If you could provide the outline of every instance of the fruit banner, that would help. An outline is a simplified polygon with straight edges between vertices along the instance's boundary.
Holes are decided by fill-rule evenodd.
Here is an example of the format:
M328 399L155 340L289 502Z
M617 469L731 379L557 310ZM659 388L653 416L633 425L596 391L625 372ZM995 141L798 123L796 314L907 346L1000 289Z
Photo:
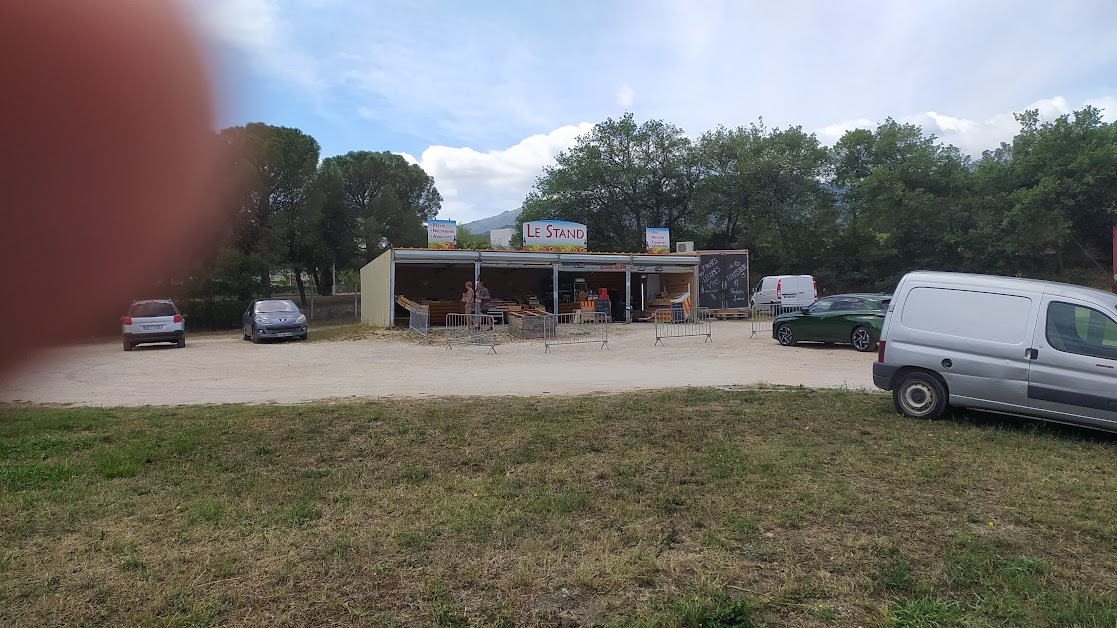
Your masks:
M646 235L647 252L650 254L666 254L670 253L670 233L669 229L663 228L646 228Z
M428 234L428 249L454 249L456 241L456 221L450 220L429 220L427 224Z

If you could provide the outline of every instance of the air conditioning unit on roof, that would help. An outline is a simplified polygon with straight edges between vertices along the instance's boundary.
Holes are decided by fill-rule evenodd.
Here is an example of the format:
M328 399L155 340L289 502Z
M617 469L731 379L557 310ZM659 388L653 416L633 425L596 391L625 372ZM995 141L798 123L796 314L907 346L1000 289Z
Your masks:
M676 253L692 253L695 251L694 242L692 241L685 242L676 242Z

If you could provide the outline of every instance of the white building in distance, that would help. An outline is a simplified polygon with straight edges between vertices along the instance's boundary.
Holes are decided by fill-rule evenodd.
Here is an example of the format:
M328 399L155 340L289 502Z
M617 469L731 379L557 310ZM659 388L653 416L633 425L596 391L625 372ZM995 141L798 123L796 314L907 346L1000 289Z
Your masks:
M495 249L506 249L510 248L511 238L512 240L513 229L509 228L503 229L490 230L490 244Z

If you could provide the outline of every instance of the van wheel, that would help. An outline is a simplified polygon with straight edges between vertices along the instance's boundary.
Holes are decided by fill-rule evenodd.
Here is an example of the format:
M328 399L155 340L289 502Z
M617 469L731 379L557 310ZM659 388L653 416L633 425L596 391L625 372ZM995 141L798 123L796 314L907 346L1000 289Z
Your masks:
M862 352L868 352L876 349L876 344L873 340L871 334L867 328L863 326L858 326L853 331L851 335L851 343L856 350Z
M776 333L777 339L782 346L793 346L796 342L791 326L786 324L778 328Z
M939 418L945 410L947 405L947 394L943 385L934 377L929 374L921 372L913 372L903 377L899 383L893 390L893 397L895 410L907 417L932 420Z

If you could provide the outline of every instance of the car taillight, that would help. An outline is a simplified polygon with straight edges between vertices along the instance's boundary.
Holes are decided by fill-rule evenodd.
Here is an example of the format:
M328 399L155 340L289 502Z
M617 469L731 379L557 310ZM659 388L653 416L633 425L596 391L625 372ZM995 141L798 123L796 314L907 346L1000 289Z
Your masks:
M173 319L174 324L175 323L179 323L183 322L183 318L181 314L176 314Z
M778 300L782 300L782 280L778 280L777 284L776 293L776 299Z
M133 323L132 319L130 317L124 316L126 317L122 317L121 321L123 325L132 325Z
M883 363L884 361L885 349L886 341L882 340L878 342L878 362Z

